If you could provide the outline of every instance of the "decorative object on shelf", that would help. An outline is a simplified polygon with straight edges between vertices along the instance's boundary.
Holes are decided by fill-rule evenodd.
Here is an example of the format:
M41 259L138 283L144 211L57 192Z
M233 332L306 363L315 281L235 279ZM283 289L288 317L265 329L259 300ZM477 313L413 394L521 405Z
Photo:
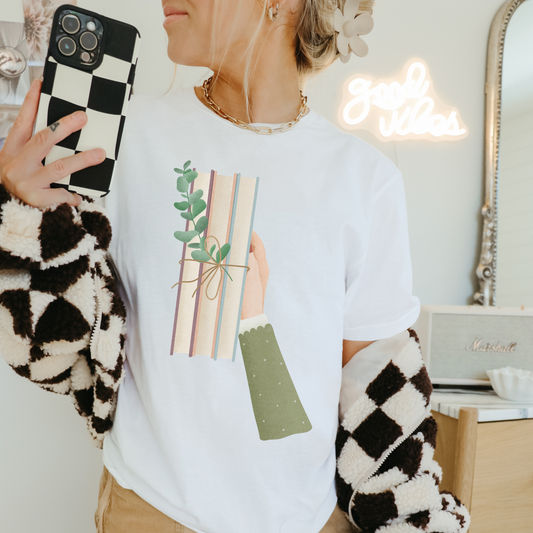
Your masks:
M23 23L19 22L0 21L0 106L20 106L22 103L31 83L27 49Z
M6 138L16 118L17 114L31 83L30 74L30 68L28 68L28 56L23 22L0 20L0 146L0 150L3 146ZM5 14L0 7L0 19Z
M336 41L341 61L346 64L351 57L350 52L360 57L365 57L368 53L368 46L360 36L369 34L372 30L374 26L373 17L367 13L358 14L360 4L360 0L346 0L344 7L344 13L337 7L334 13L334 28L337 33Z
M11 79L19 78L27 67L27 60L23 53L19 49L8 46L0 47L0 76Z
M60 0L24 0L11 3L20 5L20 17L10 20L5 12L11 12L11 9L4 10L0 8L0 149L1 149L17 115L23 101L33 80L42 76L45 57L47 52L52 21L57 6L67 2ZM70 0L68 4L76 4L77 0ZM2 0L2 8L5 2Z
M507 400L519 402L533 402L533 372L524 370L517 369L512 367L505 367L497 369L485 371L490 379L492 385L497 394L502 398Z
M446 386L455 385L491 388L486 373L487 369L511 366L533 371L533 359L530 354L533 344L533 308L503 308L476 306L429 306L423 305L418 320L413 326L420 338L421 348L428 371L433 384Z

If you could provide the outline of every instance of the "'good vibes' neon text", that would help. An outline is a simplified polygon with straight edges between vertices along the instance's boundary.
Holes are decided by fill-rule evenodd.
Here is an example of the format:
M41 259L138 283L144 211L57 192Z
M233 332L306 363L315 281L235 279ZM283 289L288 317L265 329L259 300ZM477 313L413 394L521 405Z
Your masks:
M464 137L467 131L460 126L456 111L450 111L447 115L434 113L436 105L435 100L429 96L430 82L427 78L427 67L420 62L416 61L408 68L405 82L401 85L397 80L390 83L379 83L363 78L356 78L349 83L348 88L350 99L342 111L342 118L347 125L352 127L366 120L374 107L379 109L379 132L384 138L388 139L394 136L413 138L417 136L450 137Z

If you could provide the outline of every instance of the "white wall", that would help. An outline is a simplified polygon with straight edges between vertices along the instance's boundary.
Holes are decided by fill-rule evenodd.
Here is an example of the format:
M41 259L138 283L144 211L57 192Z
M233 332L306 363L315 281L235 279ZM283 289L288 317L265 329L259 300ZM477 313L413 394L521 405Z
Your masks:
M366 39L370 46L370 55L364 59L353 57L347 65L338 62L306 87L310 106L335 123L342 82L357 70L385 79L399 71L410 58L419 56L428 64L437 94L444 103L457 107L470 132L465 140L454 143L409 142L380 144L364 132L359 134L394 160L403 172L406 186L414 276L414 291L424 304L467 304L477 287L474 274L481 231L483 127L486 45L490 24L502 0L401 0L378 0L375 12L376 28ZM83 422L67 399L41 390L0 362L0 531L12 533L85 533L94 532L93 514L96 506L98 482L102 467L101 452L92 446ZM154 0L80 0L79 5L134 24L140 29L143 39L136 92L164 93L172 79L173 66L166 56L166 35L161 26L161 2ZM203 69L179 70L178 83L189 84L203 75Z

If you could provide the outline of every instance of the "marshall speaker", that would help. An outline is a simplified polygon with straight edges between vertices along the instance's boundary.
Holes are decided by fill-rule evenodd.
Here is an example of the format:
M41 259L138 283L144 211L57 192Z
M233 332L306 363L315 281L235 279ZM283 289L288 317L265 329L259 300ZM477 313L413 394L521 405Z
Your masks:
M432 383L437 385L482 386L491 385L486 371L508 366L524 370L533 371L533 308L515 308L476 306L422 306L420 315L416 323L412 326L419 336L422 352Z

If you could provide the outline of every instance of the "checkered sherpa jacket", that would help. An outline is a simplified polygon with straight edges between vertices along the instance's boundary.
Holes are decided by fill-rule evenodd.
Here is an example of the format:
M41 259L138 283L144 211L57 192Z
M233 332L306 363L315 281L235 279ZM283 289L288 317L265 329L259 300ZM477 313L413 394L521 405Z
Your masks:
M76 209L62 203L42 210L25 204L13 196L0 183L0 353L18 374L29 379L45 390L70 396L79 414L85 417L95 446L102 448L104 436L112 426L118 388L123 378L126 308L117 292L115 278L106 259L106 252L111 240L111 227L102 207L88 196L81 196L84 200Z
M338 429L336 441L337 466L336 483L339 506L356 529L365 533L413 533L423 531L430 533L466 533L470 524L470 514L462 503L449 492L438 492L443 470L433 458L436 443L437 425L431 414L430 401L432 385L423 361L418 338L415 331L409 328L409 340L400 352L392 355L387 365L345 412Z
M49 391L70 396L79 414L86 418L93 443L100 448L113 423L118 389L123 377L126 314L106 252L111 239L111 226L103 208L87 195L77 208L63 204L41 209L30 206L11 196L0 183L0 353L17 373ZM431 384L423 363L416 334L411 330L412 336L403 350L392 357L389 363L346 412L340 423L336 440L337 462L336 482L339 505L356 530L366 533L408 533L413 532L466 533L470 522L468 511L452 494L438 491L442 471L433 458L437 428L429 408Z

